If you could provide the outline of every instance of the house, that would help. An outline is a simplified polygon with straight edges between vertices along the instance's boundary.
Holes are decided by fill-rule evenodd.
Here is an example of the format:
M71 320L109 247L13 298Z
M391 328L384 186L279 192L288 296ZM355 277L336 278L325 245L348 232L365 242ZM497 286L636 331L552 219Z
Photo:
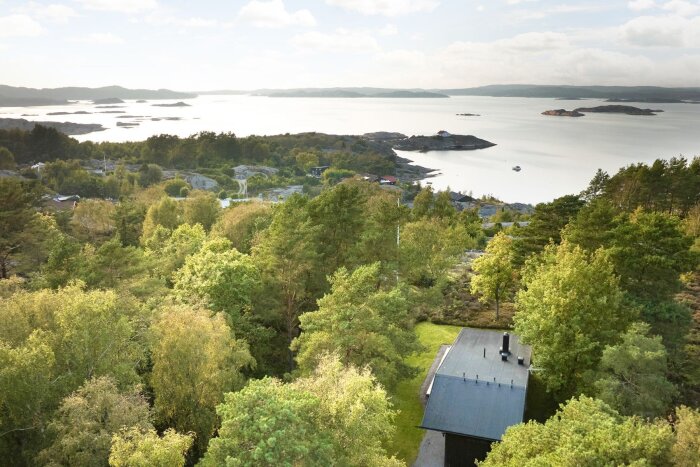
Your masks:
M380 177L379 182L382 185L396 185L397 181L397 178L393 176L389 176L388 175Z
M483 460L489 452L491 443L500 440L508 427L522 422L524 417L531 353L531 348L520 343L518 336L494 331L464 328L447 352L437 370L428 390L424 416L420 428L441 432L444 440L444 467L473 466L476 460Z
M452 135L452 134L444 130L441 130L437 132L437 136L445 138L453 136Z
M325 171L331 167L329 166L321 166L317 167L312 167L310 170L310 174L311 176L316 178L320 178Z
M372 183L373 182L380 182L380 177L376 175L367 173L365 174L361 174L360 176L362 180Z

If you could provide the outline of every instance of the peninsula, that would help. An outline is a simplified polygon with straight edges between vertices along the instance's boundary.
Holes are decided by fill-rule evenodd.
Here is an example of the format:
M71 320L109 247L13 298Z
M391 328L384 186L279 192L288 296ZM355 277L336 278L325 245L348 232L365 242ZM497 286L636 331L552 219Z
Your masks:
M67 135L82 135L107 129L100 124L85 124L69 122L29 121L25 119L4 118L0 118L0 129L17 129L25 131L29 131L33 130L35 126L40 125L44 127L53 128Z

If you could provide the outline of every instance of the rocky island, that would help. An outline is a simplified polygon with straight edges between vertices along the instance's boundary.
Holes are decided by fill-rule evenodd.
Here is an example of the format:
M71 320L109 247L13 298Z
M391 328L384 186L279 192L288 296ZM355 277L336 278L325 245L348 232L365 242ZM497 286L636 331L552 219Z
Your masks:
M184 102L180 101L179 102L173 103L153 104L152 105L152 106L163 107L189 107L190 105Z
M660 112L664 112L661 110L643 109L631 106L621 105L605 105L595 107L585 108L583 107L568 111L564 109L550 110L541 113L542 115L553 116L576 117L582 117L586 113L605 113L648 116L653 116Z
M443 130L432 136L416 136L406 137L404 134L384 132L370 133L363 135L364 138L374 141L379 141L387 143L391 145L393 149L405 151L422 151L420 152L435 151L476 150L495 146L495 144L471 135L453 135Z
M25 131L32 131L37 124L46 127L53 128L67 135L81 135L104 130L106 129L100 124L85 124L66 122L29 121L25 119L0 118L0 129L17 129Z
M629 115L637 115L652 116L664 111L662 110L643 109L631 106L621 105L603 105L605 106L600 106L588 108L578 108L574 111L585 113L619 113Z
M541 113L542 115L551 116L555 116L576 117L582 117L585 115L577 110L569 111L562 109L555 110L549 110Z

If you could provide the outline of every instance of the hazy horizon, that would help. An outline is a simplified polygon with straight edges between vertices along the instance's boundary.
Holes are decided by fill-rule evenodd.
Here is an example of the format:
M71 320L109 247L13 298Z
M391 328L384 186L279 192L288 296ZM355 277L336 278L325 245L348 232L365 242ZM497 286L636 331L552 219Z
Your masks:
M165 88L188 91L306 88L310 87L459 88L501 83L525 83L532 84L697 86L700 73L700 0L575 1L539 0L449 1L441 0L318 0L310 1L270 0L197 2L146 0L60 0L32 1L0 0L0 64L3 84L41 88L118 85L130 88Z

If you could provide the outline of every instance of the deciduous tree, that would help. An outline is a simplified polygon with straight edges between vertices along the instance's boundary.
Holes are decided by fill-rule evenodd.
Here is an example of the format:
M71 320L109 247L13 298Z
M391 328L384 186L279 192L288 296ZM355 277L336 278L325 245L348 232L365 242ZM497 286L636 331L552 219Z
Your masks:
M254 364L245 341L236 340L223 315L219 313L212 316L209 311L185 306L171 306L163 309L151 328L151 351L153 366L150 382L155 395L154 409L158 426L175 428L180 433L195 432L197 453L201 453L216 429L217 423L215 408L222 400L225 392L240 388L243 383L242 369Z
M343 364L361 367L369 366L380 382L387 386L392 386L400 379L412 374L413 369L405 362L405 358L420 347L412 330L413 321L410 315L407 302L400 287L385 291L380 288L379 263L357 268L352 274L342 267L331 279L331 292L318 301L318 310L300 315L302 334L292 343L292 348L298 351L297 361L302 372L310 374L325 353L338 353Z
M580 393L587 385L586 374L598 366L604 347L615 342L630 323L634 311L623 305L623 297L613 272L613 265L601 250L589 256L579 247L565 242L557 248L553 244L547 248L539 265L526 272L523 279L523 289L518 292L516 299L515 330L525 342L533 346L533 364L541 370L541 375L547 387L563 400Z
M647 423L638 418L623 417L603 402L583 396L562 405L559 411L543 424L532 421L510 427L500 443L495 444L484 462L478 464L483 467L532 467L544 465L572 466L627 465L671 465L670 453L673 442L673 435L669 426L662 423Z
M485 302L495 299L496 307L496 319L499 318L500 303L502 299L507 299L511 294L516 281L516 272L513 265L514 257L513 242L511 238L500 231L488 244L484 255L473 261L472 266L475 273L471 279L471 294L481 294L480 301Z
M109 460L109 466L114 467L184 467L186 460L186 455L193 443L193 434L180 434L171 429L167 429L161 437L153 428L146 430L133 427L121 431L113 436Z

